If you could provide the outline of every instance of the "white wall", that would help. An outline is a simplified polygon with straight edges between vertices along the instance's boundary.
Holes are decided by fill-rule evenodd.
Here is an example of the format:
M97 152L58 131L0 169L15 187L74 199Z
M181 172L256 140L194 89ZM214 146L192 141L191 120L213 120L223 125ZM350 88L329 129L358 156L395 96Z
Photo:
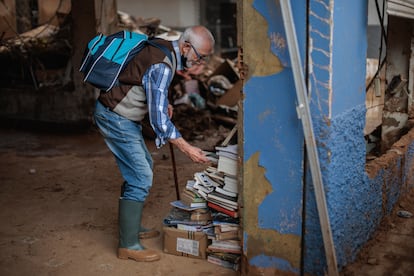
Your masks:
M368 0L368 25L380 25L380 20L379 20L375 2L375 0ZM383 13L383 2L386 0L378 0L378 5L380 10L381 16ZM384 16L385 18L384 25L387 25L387 15L386 11L385 11ZM385 10L387 9L387 4L385 4Z
M181 28L201 23L200 22L200 1L196 0L149 0L140 1L134 0L117 0L118 10L125 12L135 17L149 18L150 17L156 17L160 19L162 25L174 28Z

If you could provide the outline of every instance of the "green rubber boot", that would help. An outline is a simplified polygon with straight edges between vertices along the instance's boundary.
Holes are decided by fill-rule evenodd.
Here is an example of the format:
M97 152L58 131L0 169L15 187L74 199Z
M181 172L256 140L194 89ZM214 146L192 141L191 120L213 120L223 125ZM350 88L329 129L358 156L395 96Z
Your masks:
M142 224L139 229L139 234L138 232L139 238L140 239L146 239L158 237L160 234L160 232L154 229L151 229L144 227ZM121 192L120 197L122 198L124 195L125 187L126 183L125 180L121 186Z
M151 249L147 249L141 245L137 233L139 233L143 207L144 203L131 200L119 199L119 235L118 258L123 259L132 259L136 261L146 261L144 262L156 261L160 259L160 255L156 251Z

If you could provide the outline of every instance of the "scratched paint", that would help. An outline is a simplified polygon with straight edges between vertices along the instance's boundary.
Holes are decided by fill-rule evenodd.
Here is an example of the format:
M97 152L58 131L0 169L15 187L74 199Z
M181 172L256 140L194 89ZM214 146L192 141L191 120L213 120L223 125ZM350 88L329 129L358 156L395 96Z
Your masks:
M248 275L285 275L298 274L300 261L300 240L304 237L303 254L303 273L313 275L323 275L326 270L324 247L311 176L308 167L305 181L303 170L303 130L296 114L296 97L280 12L279 1L269 0L240 1L243 5L243 44L248 46L243 52L247 66L252 69L243 87L243 200L244 254L248 261L247 267ZM358 0L341 1L329 0L291 1L301 56L305 53L304 47L308 45L310 106L334 243L339 268L354 260L362 245L370 238L384 216L389 214L403 191L413 187L413 136L404 148L397 146L394 150L399 153L380 161L375 170L370 169L369 178L365 170L365 142L363 136L365 121L365 74L367 2ZM309 44L305 43L305 20L309 18ZM306 190L305 205L302 207L302 191ZM272 62L271 55L277 57L278 63ZM307 1L310 8L304 8Z
M283 234L273 229L265 229L257 227L259 219L259 207L262 202L273 190L272 186L266 178L265 173L265 169L258 164L259 158L259 153L255 153L245 164L244 169L245 173L244 177L245 183L254 183L254 185L244 185L243 195L252 195L245 197L244 203L244 216L247 220L244 227L245 234L244 245L245 250L250 258L254 258L261 255L273 257L274 261L281 264L288 261L288 271L298 271L299 267L300 253L300 236L293 234Z
M255 271L278 271L277 275L297 275L300 268L300 251L302 216L302 186L303 170L302 166L303 150L303 135L300 122L297 117L295 102L296 98L294 83L287 48L285 35L278 1L243 1L243 45L244 61L248 67L249 76L243 88L244 94L243 108L244 158L243 190L244 246L245 254L248 259L250 270L255 267ZM304 5L301 10L296 7L296 18L302 27L305 23L305 10ZM303 27L299 32L303 41Z
M244 52L247 53L244 57L244 61L248 66L248 73L250 77L252 75L257 76L267 76L278 72L283 69L279 58L270 51L272 42L267 33L268 23L265 18L256 12L251 4L255 1L253 0L247 0L247 4L243 5L244 9L243 21L246 22L243 26L243 32L249 37L243 43ZM282 43L273 41L273 44L279 45Z

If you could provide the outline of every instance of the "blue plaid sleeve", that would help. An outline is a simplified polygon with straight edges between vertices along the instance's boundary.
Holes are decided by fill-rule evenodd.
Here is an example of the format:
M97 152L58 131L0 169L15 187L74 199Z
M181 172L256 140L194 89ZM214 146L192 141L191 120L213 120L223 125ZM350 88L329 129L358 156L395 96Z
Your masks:
M146 92L148 108L148 111L150 123L157 137L155 141L157 148L159 148L165 144L166 144L169 139L175 139L181 137L181 135L168 116L168 89L173 75L170 67L163 63L159 63L151 66L144 75L143 80L143 85Z

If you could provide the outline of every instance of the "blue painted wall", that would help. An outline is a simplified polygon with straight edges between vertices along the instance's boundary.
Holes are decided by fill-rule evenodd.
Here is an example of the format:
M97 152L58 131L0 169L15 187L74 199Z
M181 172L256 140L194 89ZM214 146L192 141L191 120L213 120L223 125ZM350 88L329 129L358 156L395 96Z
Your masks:
M367 49L366 27L367 23L367 2L358 0L340 1L311 1L309 12L309 38L311 42L309 48L311 74L309 75L311 99L311 108L327 201L329 216L335 247L338 266L341 268L355 259L358 252L376 230L383 216L389 213L401 194L401 188L404 182L401 178L404 170L402 166L411 167L412 161L397 155L390 166L379 171L371 180L368 176L365 167L366 148L363 131L365 124L365 64ZM317 210L311 180L308 176L306 183L305 248L304 271L316 275L323 275L326 263Z
M252 91L246 99L250 108L245 108L246 128L251 129L245 135L245 157L249 158L256 151L260 152L259 164L266 168L266 177L272 186L274 192L268 195L259 207L259 227L266 229L276 229L281 233L292 233L301 235L301 214L302 172L302 151L301 147L303 139L294 104L294 94L285 92L294 90L291 70L285 70L274 76L262 77L249 81L244 88ZM273 92L269 91L266 87L273 87ZM265 114L261 113L261 108L269 113ZM260 86L264 89L256 89ZM280 100L281 96L285 100Z
M361 106L362 109L365 108L365 80L367 49L367 30L368 10L367 12L368 1L353 0L341 1L333 1L333 26L332 41L333 41L331 53L332 57L332 117L339 115L357 106ZM362 121L365 115L363 115L360 119Z
M365 120L365 65L367 46L366 36L367 14L367 2L358 0L340 1L311 1L309 12L309 38L311 42L309 49L310 59L310 76L311 110L318 147L331 227L336 251L338 266L343 266L356 255L358 249L371 233L380 218L382 199L376 195L381 195L381 186L370 184L365 172L365 143L363 135ZM324 251L311 179L307 178L306 202L305 271L322 276L325 264Z
M353 0L310 0L308 8L305 1L291 1L302 59L307 55L309 59L307 80L310 98L310 108L318 150L330 221L339 269L354 260L361 247L367 242L379 225L381 219L391 211L401 194L414 186L413 174L410 170L413 165L414 142L410 144L403 154L393 156L388 163L369 177L366 171L366 149L363 131L365 123L365 64L367 49L366 31L367 23L367 1ZM303 268L296 267L283 256L278 255L278 248L274 248L274 253L249 256L250 249L246 240L260 238L260 231L244 232L245 244L249 265L264 268L273 268L297 274L302 270L311 275L323 275L326 270L325 254L311 176L307 160L303 156L303 129L296 113L296 93L287 48L276 47L272 44L271 51L279 58L283 68L277 73L266 76L251 76L244 84L243 120L244 148L243 162L247 163L255 154L259 154L259 167L264 168L266 180L271 184L271 190L258 205L257 230L269 229L281 234L290 234L304 238L303 251ZM256 11L266 19L269 37L276 33L285 36L279 1L256 0L252 3ZM243 185L254 185L258 183L244 181Z
M299 241L302 234L302 220L303 138L301 123L298 119L296 111L296 96L292 72L287 48L271 42L271 49L263 49L263 51L272 51L279 59L283 67L280 72L266 76L252 76L246 82L243 89L245 94L243 115L244 127L244 162L250 159L255 153L259 153L259 166L265 168L265 177L272 187L272 192L267 195L258 207L258 225L254 226L261 230L273 230L281 234L290 234L299 236ZM274 34L285 36L279 3L275 1L255 0L253 4L254 9L268 22L267 31L269 38ZM260 267L276 267L281 270L299 273L299 267L294 267L285 260L274 256L267 256L263 254L256 256L249 256L249 265ZM297 26L302 56L305 57L306 39L306 8L305 1L301 1L301 5L294 5L294 15ZM245 233L245 241L249 240L249 234Z

